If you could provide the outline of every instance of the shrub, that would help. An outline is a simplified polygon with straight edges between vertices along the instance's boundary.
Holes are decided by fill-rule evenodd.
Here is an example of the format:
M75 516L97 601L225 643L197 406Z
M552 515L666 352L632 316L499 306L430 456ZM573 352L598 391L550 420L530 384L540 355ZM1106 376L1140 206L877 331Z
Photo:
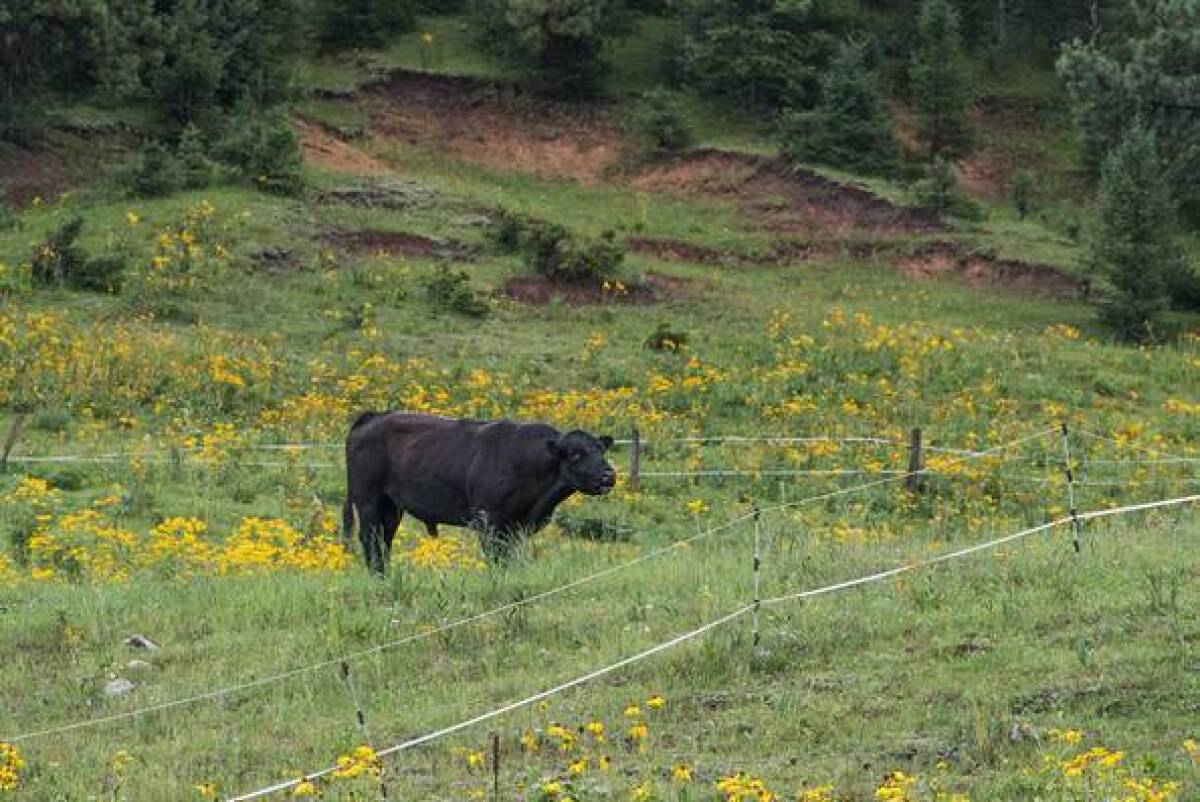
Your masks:
M1020 219L1024 220L1033 209L1035 201L1034 195L1035 189L1035 181L1033 173L1028 170L1019 170L1012 176L1011 191L1011 199Z
M215 165L208 156L200 130L190 123L182 133L175 155L182 186L187 189L202 189L209 186L214 180Z
M473 317L485 317L490 311L490 303L472 288L469 276L466 271L453 269L443 262L435 267L434 273L425 280L426 296L435 313L445 311L454 312Z
M986 216L984 209L974 201L960 188L951 163L939 157L931 162L923 179L916 184L915 190L919 203L924 207L932 210L941 215L947 215L966 220L979 220Z
M688 340L688 334L685 332L672 330L668 323L660 323L654 332L644 341L644 346L652 350L673 352L681 350L686 344Z
M813 162L868 173L891 175L898 171L900 150L892 132L891 121L883 107L878 79L868 64L866 48L860 43L847 42L840 50L822 81L821 98L815 110L808 112L783 114L783 154L794 162Z
M691 143L693 138L677 96L669 91L662 89L656 89L643 94L632 118L632 126L636 135L644 141L651 150L662 153L674 153L686 149Z
M112 255L92 259L75 243L85 223L81 217L75 216L68 220L51 234L46 240L35 247L31 264L31 276L36 283L44 285L61 285L76 289L107 292L119 289L125 261L120 256Z
M503 252L524 254L528 266L536 273L550 279L568 281L601 281L616 277L624 258L624 248L616 242L614 232L607 231L597 238L588 238L575 234L564 226L527 215L500 210L493 219L488 231L489 239Z
M530 239L530 263L535 272L547 278L566 281L600 281L615 277L624 259L624 250L615 240L614 231L604 232L599 238L587 239L575 235L559 224L547 223L533 230Z
M259 113L252 109L244 109L232 118L215 149L217 159L233 168L242 176L265 190L285 194L295 194L303 183L298 139L287 115L279 111Z
M143 145L121 176L121 181L128 189L130 193L137 197L162 197L177 191L184 185L184 173L180 162L166 145L155 140Z

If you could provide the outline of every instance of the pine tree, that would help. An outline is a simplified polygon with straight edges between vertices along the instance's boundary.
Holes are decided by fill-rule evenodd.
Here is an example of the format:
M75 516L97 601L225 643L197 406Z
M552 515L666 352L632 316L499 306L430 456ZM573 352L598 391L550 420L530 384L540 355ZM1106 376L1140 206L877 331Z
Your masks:
M1099 200L1099 224L1091 250L1091 260L1097 283L1097 301L1101 318L1122 339L1141 341L1154 339L1158 315L1168 307L1168 283L1172 274L1180 268L1181 256L1172 239L1175 211L1168 180L1163 169L1154 135L1138 120L1103 164Z
M878 78L868 64L866 48L863 44L851 41L842 46L822 81L821 98L813 112L785 114L782 121L784 130L784 154L793 161L808 161L874 174L893 174L899 166L899 148L893 135L891 122L882 104Z
M367 48L380 47L391 37L414 29L416 20L414 5L410 0L319 0L319 26L318 38L323 46L331 50L350 48Z
M962 51L958 14L948 0L923 0L918 21L918 43L909 72L912 96L919 118L922 139L931 157L957 158L970 150L971 135L968 111L971 102L970 75Z

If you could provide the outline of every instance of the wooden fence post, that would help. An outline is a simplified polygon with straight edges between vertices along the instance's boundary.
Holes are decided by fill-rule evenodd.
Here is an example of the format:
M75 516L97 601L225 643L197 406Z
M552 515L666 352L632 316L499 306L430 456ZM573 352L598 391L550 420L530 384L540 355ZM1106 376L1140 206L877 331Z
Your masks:
M9 456L19 436L28 413L22 410L15 413L15 416L11 424L4 444L2 453L0 453L0 473L5 472L7 468Z
M629 484L630 489L635 492L639 491L640 479L640 467L641 447L640 434L636 424L632 429Z
M909 491L919 492L922 484L922 476L924 468L922 449L922 432L920 427L913 427L911 434L909 453L908 473L906 477L906 486Z

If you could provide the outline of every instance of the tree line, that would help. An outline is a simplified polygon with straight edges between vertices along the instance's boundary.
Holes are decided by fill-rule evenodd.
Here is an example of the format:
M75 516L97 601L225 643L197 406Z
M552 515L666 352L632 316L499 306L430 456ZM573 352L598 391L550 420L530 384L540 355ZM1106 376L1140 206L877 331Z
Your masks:
M299 167L295 138L279 106L295 94L292 69L297 55L381 46L394 36L414 29L421 13L468 14L480 45L507 63L532 92L558 99L585 101L603 93L619 40L631 33L637 14L661 16L672 32L661 55L662 88L646 96L641 115L658 149L678 148L688 141L672 92L691 89L776 124L785 158L913 181L924 200L944 212L970 217L973 204L956 190L950 164L972 151L970 109L990 77L1016 62L1034 62L1055 70L1065 89L1088 171L1100 185L1100 224L1093 253L1095 284L1115 327L1127 337L1144 337L1157 312L1172 305L1200 308L1200 281L1184 262L1171 235L1177 225L1200 228L1200 0L892 0L0 0L0 139L36 144L44 130L43 111L55 102L97 98L139 104L152 111L152 137L134 165L131 183L143 194L159 194L208 182L215 171L228 170L284 192L296 187ZM895 99L914 112L919 156L904 159L888 104ZM1028 196L1029 175L1020 175L1013 191ZM1121 204L1143 199L1133 217Z

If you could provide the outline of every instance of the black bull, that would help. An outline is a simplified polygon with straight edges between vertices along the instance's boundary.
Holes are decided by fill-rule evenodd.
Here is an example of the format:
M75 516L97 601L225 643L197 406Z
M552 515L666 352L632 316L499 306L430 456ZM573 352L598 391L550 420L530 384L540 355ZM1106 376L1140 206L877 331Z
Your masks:
M615 472L603 455L614 441L577 430L563 433L548 425L501 420L491 421L457 420L438 416L393 412L363 414L354 422L346 441L347 495L344 510L344 527L347 534L357 526L368 566L376 572L385 572L398 522L406 512L424 523L431 535L437 535L437 523L471 527L478 532L485 552L492 560L501 557L526 533L537 531L547 523L557 506L577 491L594 496L609 492L615 483Z

